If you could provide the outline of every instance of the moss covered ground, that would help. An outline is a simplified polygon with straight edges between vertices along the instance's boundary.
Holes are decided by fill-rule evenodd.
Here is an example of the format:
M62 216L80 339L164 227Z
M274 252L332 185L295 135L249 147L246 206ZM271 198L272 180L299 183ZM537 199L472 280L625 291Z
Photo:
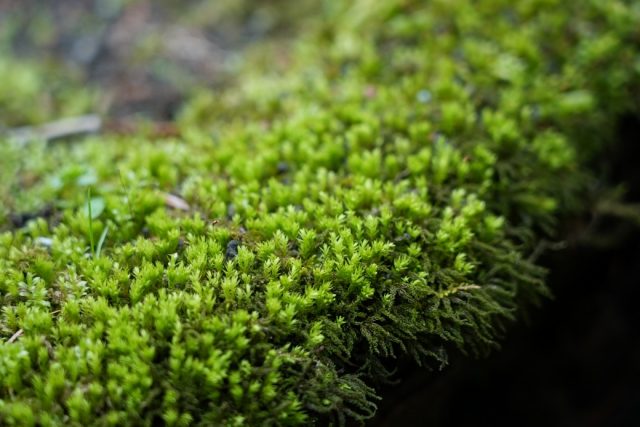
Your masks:
M377 389L392 377L398 360L410 359L433 370L448 364L448 354L482 355L496 347L509 322L550 294L535 256L541 237L554 235L558 215L581 211L593 180L586 165L612 140L616 117L637 110L640 91L640 7L633 1L447 1L322 1L305 16L303 30L294 40L257 43L225 89L194 90L175 122L175 136L163 137L142 128L133 134L118 135L107 132L77 141L16 141L6 136L0 146L0 423L11 425L309 425L369 419L376 411ZM10 83L0 83L3 126L7 127L91 111L99 95L71 81L40 111L48 71L14 60L0 59Z

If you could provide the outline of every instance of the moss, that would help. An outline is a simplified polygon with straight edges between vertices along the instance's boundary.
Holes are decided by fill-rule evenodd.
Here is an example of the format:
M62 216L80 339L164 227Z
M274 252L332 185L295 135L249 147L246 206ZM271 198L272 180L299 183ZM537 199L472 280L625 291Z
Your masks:
M81 77L72 69L51 63L39 63L23 59L17 59L4 54L0 48L0 74L2 78L0 82L0 131L9 128L43 123L61 116L76 115L86 113L96 101L97 97L95 92L79 86Z
M374 2L362 0L347 6L329 0L314 20L314 26L279 64L264 69L259 52L232 90L218 96L198 95L182 113L180 138L158 140L143 136L99 136L74 145L32 145L29 157L6 141L2 146L3 177L0 246L0 419L4 424L217 425L293 425L367 418L375 412L375 386L388 377L394 358L409 357L429 366L443 366L451 350L483 355L493 347L516 311L547 296L543 270L527 259L540 233L551 232L557 213L580 207L584 155L607 142L615 114L635 107L621 92L638 93L639 7L631 1L587 2L576 5L558 1L432 1L428 7L409 1ZM11 216L49 206L50 213L15 226ZM166 197L177 193L187 205ZM100 254L91 242L102 242Z

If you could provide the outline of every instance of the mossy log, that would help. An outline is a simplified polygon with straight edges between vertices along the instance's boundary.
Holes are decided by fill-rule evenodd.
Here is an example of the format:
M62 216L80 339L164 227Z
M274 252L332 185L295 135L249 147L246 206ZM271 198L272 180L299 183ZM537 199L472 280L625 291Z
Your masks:
M305 33L283 53L276 44L255 53L235 86L221 94L197 94L178 120L179 138L98 135L73 144L1 143L0 279L0 425L310 425L368 419L376 412L376 387L391 375L396 358L409 358L434 369L446 364L449 351L483 354L495 347L509 320L550 294L544 283L545 271L529 259L540 237L552 233L558 214L584 209L583 196L591 179L585 164L610 138L617 115L638 109L640 74L640 3L632 1L488 0L321 2Z

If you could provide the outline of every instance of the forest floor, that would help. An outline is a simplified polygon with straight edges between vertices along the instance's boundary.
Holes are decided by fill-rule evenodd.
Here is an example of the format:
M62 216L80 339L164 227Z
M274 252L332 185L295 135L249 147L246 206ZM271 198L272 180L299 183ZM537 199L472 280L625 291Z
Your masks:
M104 0L98 1L66 0L53 2L34 0L0 0L0 56L36 62L57 75L61 72L70 84L83 85L100 93L89 112L115 119L138 117L160 122L172 120L187 97L199 90L219 88L229 84L241 62L243 50L262 40L285 39L294 32L291 16L304 10L304 0L282 13L278 7L278 1L259 1L214 2L195 0L177 2L169 0ZM7 125L6 118L0 118L0 128ZM52 85L60 86L60 81L50 81Z

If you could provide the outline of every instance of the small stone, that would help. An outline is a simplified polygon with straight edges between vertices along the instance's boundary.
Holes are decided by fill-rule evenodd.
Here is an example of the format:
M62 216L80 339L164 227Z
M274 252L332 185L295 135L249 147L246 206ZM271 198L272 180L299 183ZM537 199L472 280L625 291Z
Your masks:
M226 259L230 260L235 258L238 254L238 250L239 242L236 240L231 240L227 245L226 251L225 254Z

